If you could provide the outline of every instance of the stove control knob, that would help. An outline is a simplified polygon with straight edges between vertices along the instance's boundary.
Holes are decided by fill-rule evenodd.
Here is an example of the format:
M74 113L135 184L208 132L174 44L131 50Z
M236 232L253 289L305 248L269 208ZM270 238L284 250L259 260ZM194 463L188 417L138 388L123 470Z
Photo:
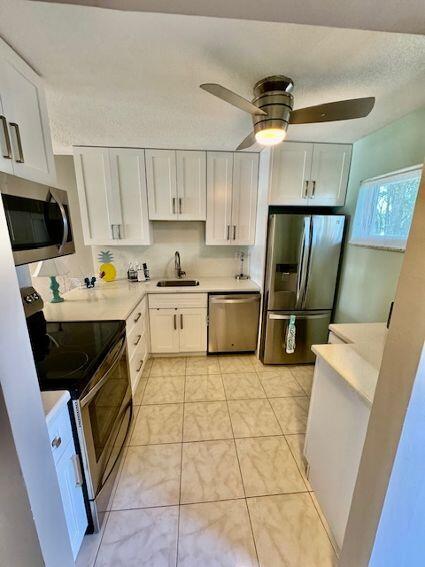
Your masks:
M32 304L31 303L33 302L33 298L32 295L27 295L25 298L26 303Z

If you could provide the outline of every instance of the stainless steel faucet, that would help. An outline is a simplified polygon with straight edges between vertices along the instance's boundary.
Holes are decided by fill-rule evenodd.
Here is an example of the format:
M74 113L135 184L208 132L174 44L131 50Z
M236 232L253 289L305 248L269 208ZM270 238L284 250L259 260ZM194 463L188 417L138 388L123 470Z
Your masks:
M176 277L180 279L181 278L186 275L186 272L181 269L180 253L177 251L175 253L175 269Z

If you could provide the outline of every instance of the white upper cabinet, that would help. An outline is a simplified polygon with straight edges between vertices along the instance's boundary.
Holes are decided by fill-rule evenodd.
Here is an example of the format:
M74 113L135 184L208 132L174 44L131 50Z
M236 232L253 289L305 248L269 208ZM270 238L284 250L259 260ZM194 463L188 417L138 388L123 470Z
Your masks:
M206 216L206 157L205 152L199 151L151 150L146 150L146 171L150 220L205 220Z
M258 174L259 161L257 154L249 153L234 153L233 176L232 205L232 228L231 232L232 244L239 245L247 245L254 244L255 240L255 233L257 202Z
M176 151L176 158L177 186L177 211L179 220L206 220L206 153L202 151Z
M274 205L286 205L301 206L306 205L308 190L308 183L310 176L313 152L313 143L300 143L284 142L272 149L269 204Z
M29 180L47 184L56 184L56 175L44 89L41 78L6 44L0 39L0 117L0 143L1 149L0 170L10 173Z
M74 147L74 159L85 244L108 245L145 245L151 243L151 232L148 217L148 211L145 176L144 150L132 149Z
M258 153L207 152L207 205L206 244L215 245L250 245L255 243L255 234L256 212L258 185Z
M149 216L149 220L177 220L178 207L177 198L176 159L176 152L173 150L146 150L146 175L148 192Z
M230 243L230 231L232 215L232 189L233 167L233 152L207 152L207 211L206 234L206 244L212 244L225 245Z
M312 186L309 193L310 204L317 206L344 206L351 160L352 145L328 144L314 144L311 177L310 175Z
M270 205L306 206L339 206L344 205L350 166L352 145L338 144L285 142L272 149L269 202Z

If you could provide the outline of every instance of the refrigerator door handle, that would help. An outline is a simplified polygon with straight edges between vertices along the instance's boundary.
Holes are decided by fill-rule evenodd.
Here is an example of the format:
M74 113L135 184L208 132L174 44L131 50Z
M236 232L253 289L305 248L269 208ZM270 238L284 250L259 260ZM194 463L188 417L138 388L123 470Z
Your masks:
M277 314L273 313L269 314L269 319L274 320L289 320L291 316L291 315L295 315L297 320L298 319L319 319L329 317L329 311L323 313L305 314L298 315L296 312L287 315L285 314Z
M299 270L297 282L296 299L296 308L298 309L302 307L304 301L308 276L309 259L311 246L311 217L304 217L304 224L302 242L299 263Z

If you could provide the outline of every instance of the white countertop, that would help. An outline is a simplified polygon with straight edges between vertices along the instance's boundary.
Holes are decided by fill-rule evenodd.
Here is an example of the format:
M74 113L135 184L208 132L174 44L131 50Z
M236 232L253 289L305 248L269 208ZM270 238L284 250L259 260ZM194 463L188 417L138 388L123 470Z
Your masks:
M199 280L200 285L191 287L157 287L158 278L147 282L129 282L125 280L117 280L113 282L101 282L93 289L77 288L63 295L65 301L58 304L53 304L46 301L44 305L44 313L47 321L73 321L96 320L125 320L136 306L147 293L166 293L170 294L183 293L236 292L259 291L259 286L250 280L237 280L232 277L210 277L206 278L192 278Z
M341 344L314 345L312 349L315 354L320 357L336 371L364 400L370 406L372 405L384 349L387 334L386 323L367 323L363 324L331 324L329 329L348 344Z
M54 417L61 408L67 403L70 398L69 392L64 390L59 390L57 391L47 391L41 392L42 403L46 418L46 422L49 423Z

